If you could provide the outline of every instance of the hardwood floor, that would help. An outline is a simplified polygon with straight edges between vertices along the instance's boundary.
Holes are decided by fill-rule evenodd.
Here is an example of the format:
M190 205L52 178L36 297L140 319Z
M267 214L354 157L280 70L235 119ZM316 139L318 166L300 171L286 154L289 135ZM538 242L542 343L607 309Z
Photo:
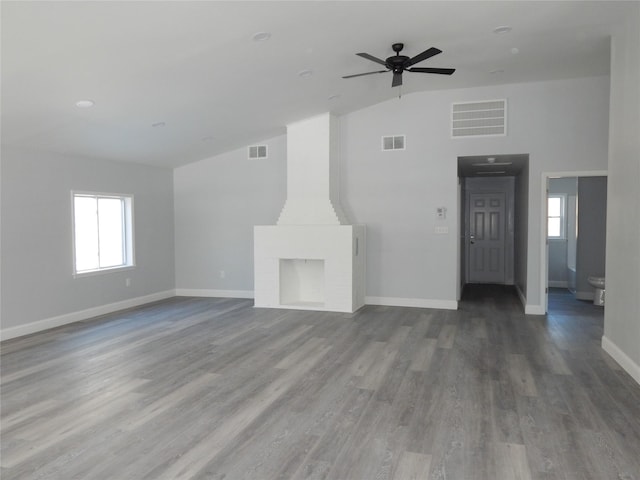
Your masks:
M250 300L177 298L2 343L1 479L346 479L509 479L640 479L640 387L599 347L604 326L601 308L552 293L549 316L525 316L515 294L505 287L479 286L467 289L459 311L367 306L353 315L253 308Z

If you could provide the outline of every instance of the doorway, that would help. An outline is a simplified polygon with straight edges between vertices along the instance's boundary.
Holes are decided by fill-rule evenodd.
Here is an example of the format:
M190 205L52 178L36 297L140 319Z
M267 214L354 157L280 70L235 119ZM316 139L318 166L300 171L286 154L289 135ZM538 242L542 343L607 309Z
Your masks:
M466 285L490 284L510 286L516 290L521 300L525 297L526 279L528 199L528 154L458 157L460 242L459 243L459 300Z
M550 295L561 295L565 302L571 299L591 303L595 291L588 281L589 276L604 277L605 267L607 179L607 171L589 171L585 172L571 172L543 173L543 190L542 201L543 223L541 243L543 249L540 268L542 281L541 290L544 294L545 314L558 302L549 302Z

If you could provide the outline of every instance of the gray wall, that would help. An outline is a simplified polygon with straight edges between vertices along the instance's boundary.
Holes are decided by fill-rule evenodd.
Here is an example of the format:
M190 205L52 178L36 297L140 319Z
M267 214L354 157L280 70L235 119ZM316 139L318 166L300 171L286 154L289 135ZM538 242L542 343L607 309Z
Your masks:
M275 224L284 205L286 194L286 136L280 136L262 143L268 145L268 159L249 160L246 148L237 150L175 169L174 176L176 222L176 284L179 293L212 294L243 296L253 296L253 226Z
M578 181L578 232L576 257L576 294L577 298L593 299L594 288L588 282L588 276L605 276L606 224L607 177L580 177Z
M530 214L529 203L529 169L528 167L515 178L515 209L514 218L515 222L514 233L514 283L520 295L526 298L527 292L527 285L529 257L528 253L529 251L529 222L533 220L529 218ZM530 248L534 249L534 245Z
M15 150L2 148L1 204L2 232L1 250L2 300L2 326L3 330L91 308L174 289L173 199L171 170L138 165ZM72 268L72 233L71 190L134 194L134 227L136 268L124 272L112 272L74 278ZM125 278L131 278L131 287L125 286Z
M367 225L367 297L426 299L456 301L458 268L457 181L457 160L458 156L530 153L530 170L520 189L522 196L516 211L528 212L528 222L518 228L524 236L516 241L515 279L531 305L543 305L540 293L540 184L542 171L606 170L607 146L608 76L579 79L416 93L393 99L341 117L341 203L350 221ZM176 221L176 284L179 289L221 290L251 292L253 288L252 240L250 225L275 223L285 198L284 136L271 139L270 158L263 164L246 164L246 151L240 150L175 169ZM453 139L449 133L451 102L486 100L507 97L509 104L509 135L501 137ZM407 134L407 150L383 152L380 147L381 135ZM448 218L444 221L436 221L436 207L448 207ZM434 234L435 225L448 226L449 234ZM218 278L222 268L227 272L226 278Z
M602 344L640 384L640 178L640 107L640 14L640 3L632 1L629 5L630 14L626 18L626 23L612 37L610 134L608 180L606 283L605 332Z
M343 161L343 205L353 221L367 225L367 296L425 298L455 300L456 294L458 226L455 215L448 215L449 235L434 235L435 211L438 206L446 206L451 211L457 209L457 157L470 155L529 154L529 171L526 197L519 205L528 207L528 223L518 230L528 236L520 239L519 252L526 252L526 265L519 264L517 272L527 278L515 276L533 312L542 313L544 301L540 291L541 172L606 169L607 157L608 104L608 77L579 79L416 93L387 101L342 117ZM453 102L485 100L508 98L508 135L482 138L450 138L450 109ZM380 151L380 137L391 134L407 134L405 151Z

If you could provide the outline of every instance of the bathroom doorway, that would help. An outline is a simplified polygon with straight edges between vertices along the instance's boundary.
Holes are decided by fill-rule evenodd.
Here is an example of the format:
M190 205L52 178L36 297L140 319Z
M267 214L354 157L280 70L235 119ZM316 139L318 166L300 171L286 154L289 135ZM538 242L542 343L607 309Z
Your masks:
M597 290L589 283L588 277L604 277L605 266L607 178L607 171L595 171L591 172L575 172L543 173L542 218L543 225L541 243L543 249L540 268L544 298L545 313L558 302L549 302L549 295L562 296L564 302L572 300L591 303Z

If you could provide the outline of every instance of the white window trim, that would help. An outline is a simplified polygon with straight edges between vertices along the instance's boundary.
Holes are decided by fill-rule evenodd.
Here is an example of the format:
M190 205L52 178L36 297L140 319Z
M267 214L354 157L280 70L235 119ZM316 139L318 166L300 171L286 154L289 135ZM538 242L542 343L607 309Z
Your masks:
M134 194L110 193L90 191L72 190L70 195L71 213L71 217L72 275L75 278L98 275L135 269L136 265L135 257L134 224ZM125 229L125 244L124 246L127 263L123 265L86 270L79 272L76 269L75 220L75 206L74 197L83 195L88 196L114 198L124 199L126 204L124 215Z
M558 240L566 240L567 238L566 226L567 218L567 194L559 193L547 194L547 237L549 241ZM559 198L561 199L560 232L560 236L550 236L548 230L548 221L550 217L548 209L548 200L551 198Z

